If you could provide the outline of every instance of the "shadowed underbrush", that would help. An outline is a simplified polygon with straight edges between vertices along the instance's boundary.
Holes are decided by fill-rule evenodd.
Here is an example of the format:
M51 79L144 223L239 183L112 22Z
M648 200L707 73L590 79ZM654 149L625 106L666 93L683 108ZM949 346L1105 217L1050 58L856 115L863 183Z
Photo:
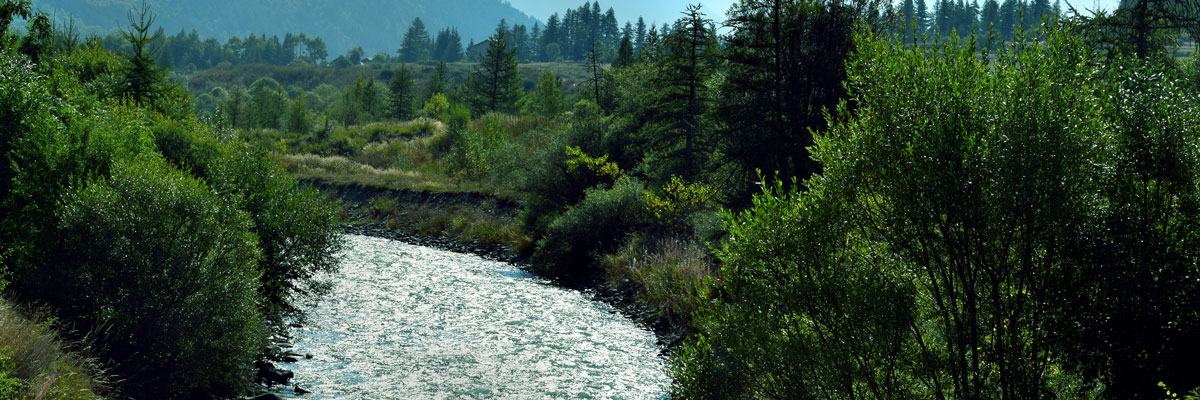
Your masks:
M87 347L78 343L74 344L64 341L56 331L57 320L43 310L27 314L20 311L5 300L0 300L0 399L47 399L82 400L98 399L108 391L108 384L96 360L86 356L78 349Z

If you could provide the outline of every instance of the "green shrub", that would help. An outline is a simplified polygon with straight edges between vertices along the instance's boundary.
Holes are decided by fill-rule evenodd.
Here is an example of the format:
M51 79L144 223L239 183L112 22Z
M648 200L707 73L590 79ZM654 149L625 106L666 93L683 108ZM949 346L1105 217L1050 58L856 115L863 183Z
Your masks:
M13 376L13 365L10 359L11 357L9 348L4 347L0 349L0 399L15 399L19 398L23 384L21 380Z
M626 177L616 182L611 189L596 188L587 190L584 199L568 209L550 223L543 238L539 242L533 257L534 268L550 274L574 279L592 278L601 272L592 268L599 254L615 250L624 240L626 236L645 223L644 187L640 181Z
M701 246L679 238L651 240L642 235L635 234L615 253L604 257L603 262L608 282L619 282L626 278L635 285L639 299L656 308L659 317L670 321L673 326L686 329L692 328L692 320L707 306L710 286L708 281L715 271L706 250Z
M59 218L60 249L42 274L41 288L55 291L52 304L104 337L108 358L122 361L115 368L129 396L149 398L209 395L233 396L242 392L252 380L249 365L266 342L268 332L258 308L258 251L250 217L223 201L204 184L154 159L117 163L110 179L92 182L65 195Z
M285 329L283 318L298 315L298 308L293 305L294 296L319 293L324 285L316 279L317 273L333 271L337 266L336 254L342 246L341 232L337 225L339 206L312 188L304 188L264 153L254 150L247 145L234 142L224 145L220 154L207 166L204 174L216 192L246 211L253 222L252 231L258 237L263 256L258 266L262 272L262 293L266 315L278 329Z
M990 54L956 41L930 45L860 36L846 85L855 106L854 116L832 121L830 130L818 136L813 153L825 172L805 182L806 193L774 185L754 199L754 208L726 222L731 234L719 255L723 263L714 307L703 319L703 337L680 353L674 372L679 398L1029 398L1068 397L1154 398L1162 394L1153 384L1160 379L1172 387L1197 387L1192 365L1200 350L1193 338L1200 334L1200 281L1195 280L1200 251L1200 102L1160 68L1137 60L1103 59L1070 33L1048 29L1040 42L1015 41ZM851 115L846 104L835 115Z
M161 153L174 164L190 169L193 175L207 179L213 190L249 214L253 222L252 230L258 237L263 256L259 265L262 272L263 311L279 330L285 326L283 319L297 311L291 302L293 296L309 293L322 286L313 278L319 272L332 270L337 264L333 256L340 247L340 232L337 226L337 206L312 189L302 189L297 182L263 152L237 141L221 142L207 127L186 123L162 122L155 127L155 139Z

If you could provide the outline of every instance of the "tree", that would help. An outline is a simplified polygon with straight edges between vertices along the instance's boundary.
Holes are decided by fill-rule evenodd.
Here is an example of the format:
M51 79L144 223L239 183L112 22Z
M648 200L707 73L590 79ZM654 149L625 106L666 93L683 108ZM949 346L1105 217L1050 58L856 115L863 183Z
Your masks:
M515 51L518 59L518 61L530 61L529 44L530 41L528 31L525 25L514 25L510 32L509 38L510 44Z
M388 112L389 116L397 120L404 121L412 118L414 106L414 91L412 79L406 65L402 64L393 76L390 82L390 88L389 107Z
M280 83L269 77L257 79L251 86L249 92L249 99L246 110L246 117L247 126L256 129L277 129L281 128L281 122L287 111L288 102L286 92Z
M1006 39L1012 39L1016 31L1016 27L1020 24L1021 12L1021 5L1019 0L1004 0L1000 3L999 12L999 24L997 28L1002 37Z
M440 31L433 46L432 59L444 62L456 62L462 59L463 55L463 51L461 39L457 29L451 28Z
M918 31L923 32L927 32L930 28L931 19L928 13L928 8L925 0L916 0L916 20Z
M985 0L980 16L980 22L981 28L991 30L1000 29L1000 8L998 0Z
M27 33L22 41L19 52L29 57L32 62L39 64L44 53L50 50L52 38L54 34L50 21L49 16L43 12L38 12L29 22L29 28Z
M221 112L227 122L229 122L228 129L238 129L244 125L244 121L240 118L245 112L246 104L245 106L247 96L245 91L242 87L238 86L231 91L229 98L221 105Z
M614 59L612 64L614 68L620 68L630 66L635 62L633 45L629 35L625 35L621 40L617 55Z
M637 54L640 55L644 48L646 44L646 40L647 28L646 24L643 18L639 16L636 26L635 49Z
M3 0L0 4L0 29L0 34L7 34L9 26L16 18L29 19L32 15L32 8L29 0Z
M503 21L492 36L488 40L488 47L479 64L473 71L469 90L471 94L469 101L476 113L481 113L500 111L512 111L523 93L522 78L520 74L515 50L509 47Z
M1177 42L1180 32L1194 39L1200 38L1200 2L1193 0L1129 0L1121 2L1121 7L1112 13L1100 12L1092 16L1081 16L1075 30L1088 38L1099 48L1119 54L1130 54L1142 59L1155 59L1161 62L1170 62L1173 58L1165 49L1170 45Z
M430 51L431 43L430 36L424 24L420 18L416 18L411 24L404 36L402 46L398 51L401 61L406 62L419 62L424 61L430 58Z
M550 70L546 70L537 84L535 92L532 95L532 100L530 106L534 112L552 118L556 117L562 112L563 106L563 97L560 79L553 74Z
M701 162L705 162L709 140L702 119L710 105L708 94L708 81L716 66L718 45L710 28L711 20L707 19L698 5L689 5L683 18L677 22L679 29L664 37L663 52L659 57L655 68L657 72L652 81L659 98L656 102L659 115L655 118L663 122L650 135L652 144L661 160L678 164L663 166L658 169L675 174L689 181L695 178L700 171Z
M308 134L312 129L312 122L309 113L309 107L305 93L300 93L291 103L288 108L287 115L284 125L284 129L289 132Z
M440 93L443 94L447 93L447 87L446 83L447 75L447 66L445 62L440 62L437 66L427 82L424 94L421 98L426 101L435 95Z
M164 74L158 67L154 57L158 51L150 46L161 39L161 34L157 33L152 35L149 33L156 17L150 13L150 6L144 1L127 15L130 27L121 30L121 35L132 45L132 53L127 56L128 64L121 91L122 95L144 104L152 104L157 96L156 86L163 80Z
M851 7L840 2L811 2L795 0L780 0L770 2L744 1L732 10L726 23L733 30L726 38L728 45L724 54L729 66L715 113L724 126L720 139L720 148L727 161L740 168L742 187L750 188L758 170L770 178L778 176L787 184L795 177L802 180L820 171L820 166L808 154L807 148L814 143L810 130L823 130L826 125L824 110L832 110L846 95L841 83L846 77L844 62L854 50L852 37L855 23L863 18Z

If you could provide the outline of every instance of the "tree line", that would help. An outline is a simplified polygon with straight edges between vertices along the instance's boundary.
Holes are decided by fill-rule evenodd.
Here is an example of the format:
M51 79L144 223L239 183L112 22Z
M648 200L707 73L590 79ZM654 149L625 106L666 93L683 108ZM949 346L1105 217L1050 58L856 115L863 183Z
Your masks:
M981 6L977 0L970 1L936 0L930 5L924 0L904 0L898 11L917 32L931 32L943 36L948 36L953 32L957 32L959 36L965 37L974 32L980 37L985 37L988 32L993 31L1003 40L1012 40L1018 30L1027 30L1039 28L1043 18L1059 18L1066 10L1062 9L1061 0L1056 0L1052 6L1048 0L1003 0L985 0Z

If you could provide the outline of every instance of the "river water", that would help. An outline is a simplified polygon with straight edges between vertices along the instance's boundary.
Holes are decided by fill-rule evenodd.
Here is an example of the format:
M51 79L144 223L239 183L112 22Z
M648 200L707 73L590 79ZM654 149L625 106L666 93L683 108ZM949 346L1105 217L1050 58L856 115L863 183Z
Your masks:
M298 399L449 399L474 398L533 399L660 399L669 382L653 333L582 293L553 286L509 264L490 261L478 257L363 236L349 236L340 272L333 276L334 291L310 308L308 324L293 331L294 353L311 354L312 358L278 365L297 374L293 382L312 392ZM291 398L289 387L278 393Z

